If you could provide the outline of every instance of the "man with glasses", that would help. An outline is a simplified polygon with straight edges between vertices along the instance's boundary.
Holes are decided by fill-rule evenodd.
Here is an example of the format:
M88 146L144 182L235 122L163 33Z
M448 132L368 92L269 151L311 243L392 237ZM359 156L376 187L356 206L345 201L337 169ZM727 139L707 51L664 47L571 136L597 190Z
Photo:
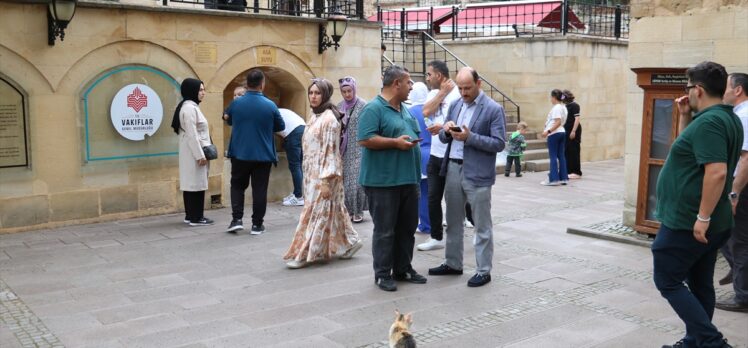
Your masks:
M734 73L729 75L723 100L725 104L732 105L735 113L740 119L743 126L743 137L742 150L729 197L733 206L735 223L731 236L727 243L722 249L723 255L730 265L731 269L727 276L719 281L721 286L732 282L735 293L734 297L716 303L716 308L727 311L742 312L748 312L748 190L744 189L748 181L748 137L746 133L748 129L748 74L742 73Z
M688 83L685 95L675 100L680 116L680 133L673 143L657 181L657 194L656 215L661 223L652 247L654 270L653 276L656 287L686 325L686 336L675 344L662 347L731 347L711 321L715 306L715 292L713 282L714 270L718 251L728 240L733 223L732 210L728 195L732 187L732 178L743 141L742 125L730 106L721 104L728 76L723 66L713 62L703 62L687 70Z
M413 83L407 70L397 65L392 65L385 70L383 76L383 87L381 94L368 103L361 112L358 127L357 141L363 147L361 168L359 182L365 189L374 226L372 240L373 267L375 272L375 282L379 288L385 291L397 291L396 280L419 284L426 283L427 279L416 272L411 265L415 240L414 235L418 222L419 184L421 179L419 139L420 127L403 102L407 99Z

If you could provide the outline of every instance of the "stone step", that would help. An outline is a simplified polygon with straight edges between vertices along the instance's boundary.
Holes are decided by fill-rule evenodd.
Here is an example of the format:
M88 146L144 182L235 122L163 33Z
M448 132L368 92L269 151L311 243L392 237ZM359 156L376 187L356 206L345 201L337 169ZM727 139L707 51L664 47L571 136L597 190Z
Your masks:
M536 149L532 150L528 150L524 151L523 160L524 161L531 161L536 160L547 159L549 156L547 149Z
M525 163L525 167L524 169L528 171L535 172L549 171L550 169L550 161L547 157L546 159L540 159L536 160L528 161Z
M532 140L526 140L527 146L526 151L529 150L545 149L547 152L547 141L544 139L534 139Z

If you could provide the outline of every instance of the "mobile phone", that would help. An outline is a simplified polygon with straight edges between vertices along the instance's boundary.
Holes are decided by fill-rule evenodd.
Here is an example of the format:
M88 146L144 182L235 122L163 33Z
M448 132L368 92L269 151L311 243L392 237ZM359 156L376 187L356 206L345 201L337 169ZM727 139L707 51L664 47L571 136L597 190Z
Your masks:
M424 120L425 125L428 127L429 127L433 126L434 122L430 119L431 118L425 117Z
M417 143L423 141L423 139L422 138L419 138L415 139L411 139L410 142L413 143Z
M450 127L450 130L456 132L462 132L462 128L460 127Z

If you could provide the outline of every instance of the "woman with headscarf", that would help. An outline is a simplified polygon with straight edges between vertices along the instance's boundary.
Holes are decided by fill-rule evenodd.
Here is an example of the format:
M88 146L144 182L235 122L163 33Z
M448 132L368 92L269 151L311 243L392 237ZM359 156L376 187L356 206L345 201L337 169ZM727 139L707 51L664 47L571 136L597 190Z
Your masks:
M324 79L314 79L308 90L309 101L312 109L302 140L303 151L304 195L304 207L292 242L284 257L290 269L302 268L315 261L332 259L340 250L344 251L338 258L349 259L364 245L354 229L344 202L344 187L342 177L343 166L340 152L341 116L338 110L330 101L333 91L332 83Z
M410 92L409 97L411 104L409 111L417 120L421 130L419 136L423 140L420 142L421 156L421 171L422 169L420 188L419 213L419 223L417 229L418 232L429 234L431 229L429 220L428 199L427 165L429 160L431 145L431 135L429 131L427 122L434 124L429 118L425 118L423 114L423 106L426 101L428 93L428 88L423 82L416 82L413 86Z
M345 196L345 204L353 222L358 223L363 222L363 211L368 210L368 202L364 189L358 182L361 164L362 150L357 141L358 123L359 114L366 104L365 101L357 96L356 80L352 76L347 76L339 79L339 87L344 100L339 103L337 107L343 115L342 123L343 125L343 131L341 145L341 152L343 163L343 177Z
M192 78L186 78L181 85L181 94L183 99L177 106L174 113L171 126L179 137L179 170L180 188L183 192L185 211L185 222L192 226L201 226L212 225L214 221L204 216L204 204L205 192L208 188L208 162L203 151L203 147L211 144L209 132L209 126L207 120L199 108L198 105L205 96L205 90L202 81Z

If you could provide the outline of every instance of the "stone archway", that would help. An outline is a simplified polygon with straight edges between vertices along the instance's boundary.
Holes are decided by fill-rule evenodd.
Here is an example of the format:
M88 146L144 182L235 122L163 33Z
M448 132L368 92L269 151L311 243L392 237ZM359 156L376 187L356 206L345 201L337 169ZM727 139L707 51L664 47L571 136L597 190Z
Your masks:
M265 75L265 87L263 94L273 101L280 108L290 109L306 119L308 112L308 106L306 88L293 74L281 68L273 66L256 66L248 69L240 73L227 84L222 93L224 109L232 102L234 89L239 86L246 86L246 76L250 69L255 68L261 69ZM268 201L272 202L280 199L292 191L292 183L285 153L280 136L275 136L275 143L279 161L278 166L272 169L268 193ZM224 148L228 148L231 135L231 128L224 122L223 126L224 142ZM228 192L230 177L229 161L226 161L224 166L225 184L224 192ZM248 194L247 202L251 201Z

